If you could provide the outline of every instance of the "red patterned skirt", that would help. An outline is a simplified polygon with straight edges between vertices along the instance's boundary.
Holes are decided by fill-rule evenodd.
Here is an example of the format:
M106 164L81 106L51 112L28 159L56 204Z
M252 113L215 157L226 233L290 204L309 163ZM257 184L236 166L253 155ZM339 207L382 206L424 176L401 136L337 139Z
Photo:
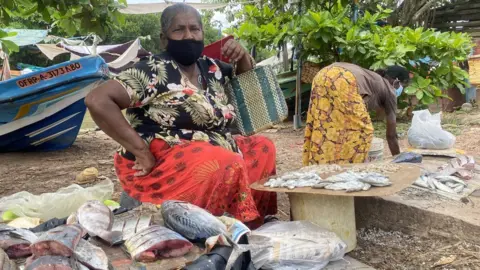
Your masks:
M226 212L243 222L261 223L266 215L274 215L277 211L277 204L276 193L255 191L248 188L252 183L276 173L276 150L274 144L267 138L260 136L253 136L249 137L239 137L235 139L243 156L207 142L187 142L171 147L163 140L156 139L150 144L150 149L159 163L148 176L140 177L135 177L134 162L116 154L114 163L117 175L126 193L139 201L160 204L165 200L180 200L189 202L205 209L216 215L222 215Z

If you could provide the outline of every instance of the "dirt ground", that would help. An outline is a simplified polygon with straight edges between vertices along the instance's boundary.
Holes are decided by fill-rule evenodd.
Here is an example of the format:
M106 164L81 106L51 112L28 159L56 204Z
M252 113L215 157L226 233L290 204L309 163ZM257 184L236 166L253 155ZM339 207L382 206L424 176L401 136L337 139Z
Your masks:
M120 188L114 172L112 157L118 145L102 132L90 130L82 130L75 144L68 149L62 151L45 153L18 153L0 154L0 198L24 190L36 194L54 191L61 187L67 186L73 183L76 175L86 168L95 166L99 171L100 175L108 177L115 181L115 190L114 199L118 199ZM454 245L435 239L421 239L412 237L395 232L383 232L373 229L359 231L359 248L352 253L354 257L378 269L418 269L429 268L443 256L449 256L454 255L461 259L457 265L451 264L454 269L480 269L480 248L466 243L458 243ZM303 139L303 131L294 131L290 122L276 128L263 133L275 142L277 149L277 165L279 174L300 167ZM462 149L475 156L480 156L480 110L474 112L449 114L444 116L445 128L457 136L456 148ZM278 217L283 220L289 220L289 203L286 194L279 194L279 210ZM404 150L408 145L406 134L409 123L399 123L398 132L401 136L401 146ZM375 123L376 135L382 137L385 133L384 123ZM455 255L465 249L464 255ZM389 155L387 146L384 155Z

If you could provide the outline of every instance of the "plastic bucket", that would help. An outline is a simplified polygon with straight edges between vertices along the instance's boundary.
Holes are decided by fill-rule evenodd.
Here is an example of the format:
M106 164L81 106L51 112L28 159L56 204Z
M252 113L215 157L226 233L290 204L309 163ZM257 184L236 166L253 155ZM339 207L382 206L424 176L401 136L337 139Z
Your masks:
M374 137L372 141L370 149L368 155L367 162L374 162L383 161L384 155L384 141L383 139Z

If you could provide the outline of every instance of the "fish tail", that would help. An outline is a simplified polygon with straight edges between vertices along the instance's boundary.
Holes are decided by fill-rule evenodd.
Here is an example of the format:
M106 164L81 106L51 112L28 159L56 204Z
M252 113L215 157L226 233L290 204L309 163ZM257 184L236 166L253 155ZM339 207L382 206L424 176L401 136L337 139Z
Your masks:
M98 236L112 246L121 244L122 242L123 244L123 236L122 232L118 231L107 231Z

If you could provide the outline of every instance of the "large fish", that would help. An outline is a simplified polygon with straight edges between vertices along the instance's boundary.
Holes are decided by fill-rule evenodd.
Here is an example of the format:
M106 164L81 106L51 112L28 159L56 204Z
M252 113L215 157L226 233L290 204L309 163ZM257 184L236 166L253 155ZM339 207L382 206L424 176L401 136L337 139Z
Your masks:
M109 263L108 258L105 252L101 248L91 244L87 241L81 238L74 252L74 256L78 261L89 269L94 270L109 270Z
M6 252L9 257L14 259L24 257L31 255L30 244L37 240L37 236L32 232L28 230L24 229L15 228L5 225L0 225L0 248Z
M75 270L78 268L74 266L77 264L73 259L61 256L44 256L36 258L28 258L26 265L25 270Z
M42 235L31 245L31 249L33 254L36 258L43 256L52 255L56 255L68 257L72 256L76 247L81 239L85 233L82 227L78 225L64 225L53 229L47 232Z
M114 221L114 217L112 212L107 206L102 203L98 201L88 201L79 208L76 213L70 216L67 221L67 224L78 223L87 231L89 235L93 237L97 236L111 245L115 245L119 244L123 242L123 237L121 232L115 231L111 231Z
M189 252L193 245L189 241L179 234L162 226L157 225L153 225L140 231L125 242L125 246L133 259L142 262L153 262L160 258L166 258L183 256L185 254Z
M2 250L4 249L0 249L0 269L5 270L16 270L17 268L16 264L11 260L10 260L8 255Z
M225 235L227 231L226 226L218 219L207 211L195 205L180 201L170 200L162 203L161 208L161 213L166 227L171 229L179 233L191 241L200 241L213 236L221 235L221 234Z

